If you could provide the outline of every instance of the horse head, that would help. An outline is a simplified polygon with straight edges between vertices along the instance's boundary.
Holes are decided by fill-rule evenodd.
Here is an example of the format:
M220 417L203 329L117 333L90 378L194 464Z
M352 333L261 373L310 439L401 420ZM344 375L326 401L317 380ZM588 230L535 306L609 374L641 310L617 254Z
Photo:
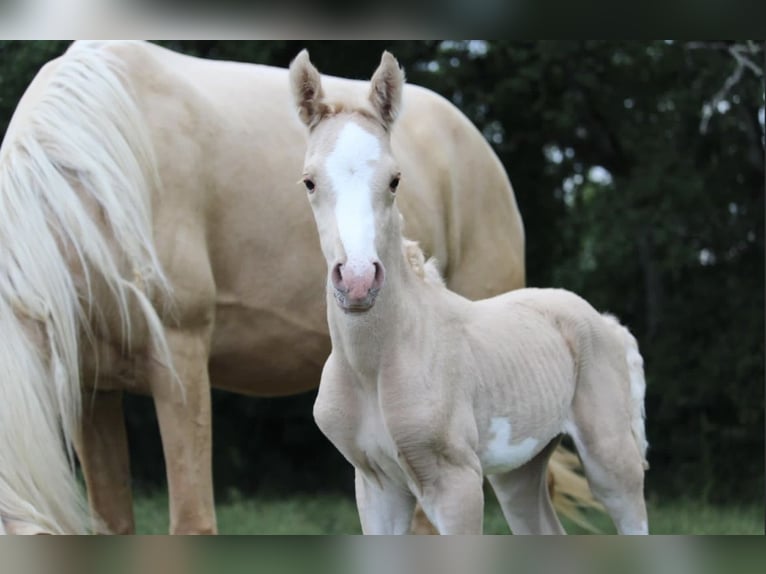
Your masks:
M386 272L384 263L401 252L401 223L395 200L401 176L397 162L391 150L390 131L400 110L404 80L404 75L395 58L389 52L384 52L379 66L373 76L366 97L354 100L351 93L344 99L329 101L325 96L320 75L304 49L290 65L290 84L299 116L310 132L301 181L305 187L318 228L321 246L328 265L328 286L341 309L348 313L360 313L371 309L384 284Z

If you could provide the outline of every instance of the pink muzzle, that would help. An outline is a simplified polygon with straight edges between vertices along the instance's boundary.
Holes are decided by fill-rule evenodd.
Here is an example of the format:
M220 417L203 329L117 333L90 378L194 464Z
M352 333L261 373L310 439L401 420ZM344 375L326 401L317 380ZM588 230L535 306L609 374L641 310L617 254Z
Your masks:
M336 263L333 267L331 277L335 297L340 307L349 312L359 312L368 310L373 306L375 299L383 284L385 275L385 271L381 262L377 260L363 263L355 262Z

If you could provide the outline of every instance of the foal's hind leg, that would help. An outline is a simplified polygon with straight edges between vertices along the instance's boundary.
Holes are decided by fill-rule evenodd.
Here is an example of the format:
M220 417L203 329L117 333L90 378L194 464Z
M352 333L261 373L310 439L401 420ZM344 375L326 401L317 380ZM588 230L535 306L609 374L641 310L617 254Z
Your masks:
M84 406L82 421L82 432L76 446L86 483L89 503L91 511L96 520L95 528L114 534L132 534L135 529L132 500L130 467L128 447L122 404L123 398L123 391L94 391L93 396L86 392L83 398Z
M187 330L166 329L167 340L184 393L165 366L153 361L150 367L150 382L160 428L166 465L170 503L170 530L172 534L193 533L200 534L215 533L217 529L213 496L211 441L211 400L207 366L211 325Z
M523 466L505 473L489 476L488 479L494 490L510 528L513 534L566 534L552 505L548 483L547 467L549 459L559 443L559 438L556 438L531 460Z
M622 423L623 430L613 430L596 428L593 424L593 417L580 416L575 409L574 421L569 423L566 428L567 433L571 436L582 461L585 473L595 498L605 506L617 529L619 534L648 534L647 515L643 493L644 481L643 459L632 435L627 418Z

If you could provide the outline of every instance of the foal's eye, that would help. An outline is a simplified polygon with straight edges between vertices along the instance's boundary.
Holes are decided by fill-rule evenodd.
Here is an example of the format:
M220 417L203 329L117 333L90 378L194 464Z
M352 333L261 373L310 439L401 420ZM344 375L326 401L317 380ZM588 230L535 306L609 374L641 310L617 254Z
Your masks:
M390 190L395 193L397 189L400 182L400 176L398 175L393 178L392 179L390 183Z
M313 181L309 179L304 179L303 182L308 192L311 193L315 190L315 185Z

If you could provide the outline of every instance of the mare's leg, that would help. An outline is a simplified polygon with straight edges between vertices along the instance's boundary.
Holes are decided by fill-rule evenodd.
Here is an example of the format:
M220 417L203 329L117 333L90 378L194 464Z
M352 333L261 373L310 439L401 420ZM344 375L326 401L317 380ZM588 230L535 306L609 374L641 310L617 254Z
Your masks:
M132 534L135 529L133 510L129 454L122 403L123 399L123 391L96 391L83 395L82 434L77 444L77 451L87 486L88 499L91 511L95 519L95 528L102 533L125 534Z
M484 507L483 478L477 462L477 467L449 465L440 465L435 469L436 477L430 484L424 485L421 503L424 511L440 534L481 534L483 530L483 513Z
M363 534L407 534L415 505L415 498L410 492L382 478L382 484L370 481L357 470L355 475L356 498Z
M175 379L166 367L155 360L149 366L151 388L159 423L166 465L170 503L170 531L175 534L188 533L215 533L217 529L213 496L211 449L211 406L210 387L207 367L211 329L211 324L190 330L166 329L167 340L180 383Z
M491 476L488 479L495 492L505 517L513 534L566 534L556 514L551 501L547 470L549 458L559 444L559 438L552 441L530 461L523 466L505 473Z

